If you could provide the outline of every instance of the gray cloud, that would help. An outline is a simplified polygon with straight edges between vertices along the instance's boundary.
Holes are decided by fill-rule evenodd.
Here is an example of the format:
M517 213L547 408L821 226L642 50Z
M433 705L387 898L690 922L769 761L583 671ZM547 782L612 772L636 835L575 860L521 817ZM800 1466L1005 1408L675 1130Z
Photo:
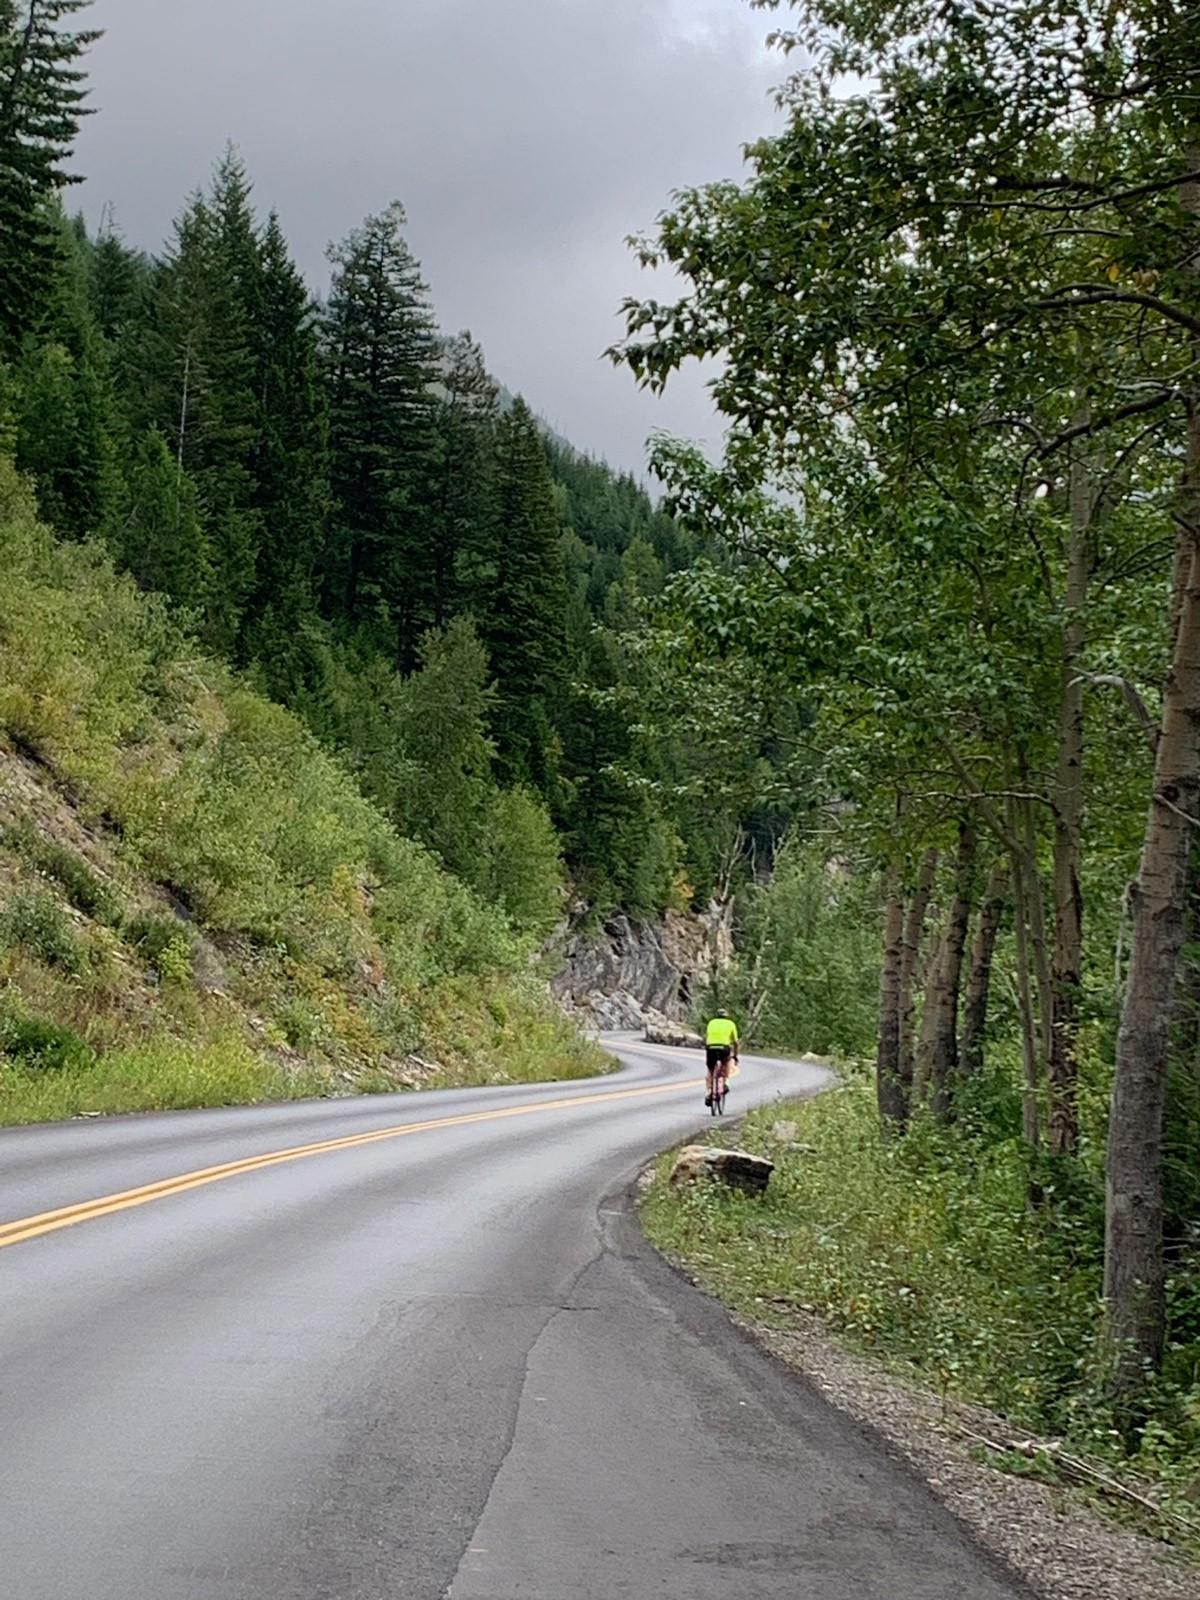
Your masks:
M762 46L767 23L740 0L331 0L96 0L94 21L108 30L89 62L95 108L77 149L85 207L94 219L109 201L129 242L157 249L185 195L203 181L228 138L238 144L255 179L257 204L278 209L299 260L315 285L325 282L324 246L395 197L408 208L412 247L422 262L443 328L469 327L483 343L493 370L579 445L635 469L653 426L711 440L717 431L699 379L686 378L661 403L637 394L630 379L599 359L620 328L615 312L622 293L649 289L623 244L625 234L649 227L673 188L738 174L741 144L774 123L768 90L785 70Z

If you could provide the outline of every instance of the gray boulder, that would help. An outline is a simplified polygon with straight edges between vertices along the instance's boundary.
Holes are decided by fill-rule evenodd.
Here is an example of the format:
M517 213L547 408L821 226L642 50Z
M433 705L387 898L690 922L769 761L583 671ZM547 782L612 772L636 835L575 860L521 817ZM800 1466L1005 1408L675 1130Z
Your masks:
M761 1195L766 1191L775 1164L769 1160L740 1150L728 1150L694 1145L683 1148L676 1160L669 1181L673 1188L706 1176L748 1194Z
M662 1017L647 1020L644 1033L645 1043L683 1048L704 1049L704 1039L684 1026Z

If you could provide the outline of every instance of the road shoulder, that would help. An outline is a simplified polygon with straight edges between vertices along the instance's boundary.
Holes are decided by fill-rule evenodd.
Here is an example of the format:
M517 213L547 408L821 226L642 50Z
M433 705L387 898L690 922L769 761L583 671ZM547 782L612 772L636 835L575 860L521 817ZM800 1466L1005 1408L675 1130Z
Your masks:
M828 1386L815 1366L796 1359L798 1353L763 1337L767 1330L731 1315L725 1306L677 1262L660 1252L645 1236L637 1213L641 1179L636 1175L608 1194L601 1211L605 1242L659 1302L667 1306L683 1330L696 1335L719 1353L733 1370L749 1380L780 1414L793 1414L806 1430L815 1428L828 1442L853 1436L909 1482L918 1500L928 1496L927 1532L956 1533L977 1564L1004 1593L1041 1599L1043 1592L1027 1582L1024 1572L984 1539L954 1507L928 1473L889 1437L872 1410L845 1405L842 1389ZM1164 1595L1163 1600L1198 1600L1192 1591ZM828 1418L828 1426L818 1420L821 1414Z
M684 1263L659 1252L643 1233L638 1218L639 1181L609 1201L620 1252L650 1259L721 1314L727 1325L854 1422L890 1456L915 1474L984 1552L1042 1600L1200 1600L1200 1567L1158 1542L1116 1524L1062 1488L998 1470L979 1457L978 1438L1008 1440L1012 1427L985 1410L952 1402L897 1377L840 1344L817 1317L792 1311L785 1327L729 1313Z

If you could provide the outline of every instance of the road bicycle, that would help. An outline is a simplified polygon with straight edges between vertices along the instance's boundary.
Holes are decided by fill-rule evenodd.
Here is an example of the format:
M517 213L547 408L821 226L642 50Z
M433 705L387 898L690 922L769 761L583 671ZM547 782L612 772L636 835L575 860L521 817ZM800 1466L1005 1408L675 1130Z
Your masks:
M712 1093L710 1099L710 1111L713 1116L719 1116L724 1114L728 1090L728 1079L730 1064L728 1060L717 1064L714 1069L712 1083Z

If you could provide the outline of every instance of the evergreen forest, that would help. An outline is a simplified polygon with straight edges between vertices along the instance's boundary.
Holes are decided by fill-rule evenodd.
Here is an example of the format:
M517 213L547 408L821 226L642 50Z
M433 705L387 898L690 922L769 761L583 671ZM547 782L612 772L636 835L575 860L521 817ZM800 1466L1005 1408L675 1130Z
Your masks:
M329 249L329 285L319 293L299 273L278 215L258 209L249 172L230 145L154 253L126 242L110 212L94 228L70 208L73 145L88 107L89 0L32 0L0 6L0 531L7 575L0 599L0 1084L5 1120L301 1092L553 1077L607 1067L546 995L543 946L568 921L597 926L618 907L638 920L725 892L746 821L780 833L755 797L779 707L764 708L761 743L720 772L713 729L660 736L643 715L660 669L640 641L645 605L705 542L660 509L635 479L577 451L495 380L471 335L441 329L398 202L387 203Z
M416 839L525 932L544 934L561 918L563 873L598 918L619 904L640 917L714 888L754 786L744 770L710 812L704 747L647 738L638 704L647 679L627 642L643 602L692 557L698 544L635 483L552 436L524 401L501 391L471 335L441 330L398 203L388 204L330 249L331 285L320 303L293 263L279 217L257 213L250 174L230 147L203 189L182 203L170 237L155 256L126 244L111 216L94 233L64 206L67 150L86 104L85 51L93 35L70 29L83 4L61 0L10 9L0 73L14 90L3 129L5 297L0 342L5 443L59 537L101 545L144 591L161 596L196 644L300 717L406 836ZM16 25L18 12L35 22L27 38Z

